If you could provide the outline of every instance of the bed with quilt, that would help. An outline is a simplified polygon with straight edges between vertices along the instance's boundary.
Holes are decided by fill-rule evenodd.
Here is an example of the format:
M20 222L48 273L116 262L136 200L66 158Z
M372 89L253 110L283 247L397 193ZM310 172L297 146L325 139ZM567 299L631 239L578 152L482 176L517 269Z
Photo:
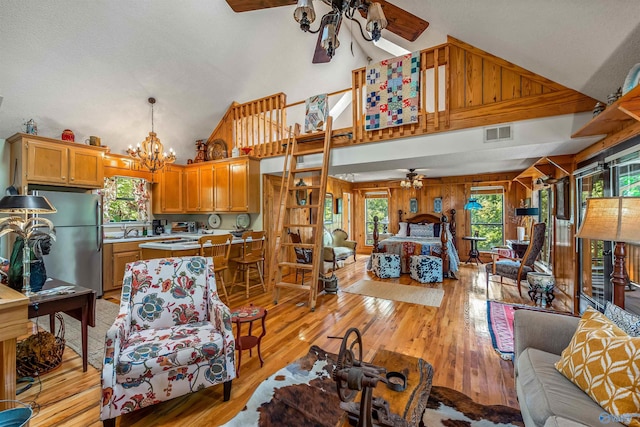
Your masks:
M410 256L415 255L426 255L439 256L443 261L443 272L445 276L454 277L458 269L460 261L454 243L454 236L450 230L456 226L448 222L446 216L439 217L429 214L420 214L400 222L399 232L394 236L378 241L377 225L374 219L374 252L383 252L400 255L400 265L402 273L410 273ZM445 252L441 249L445 247Z

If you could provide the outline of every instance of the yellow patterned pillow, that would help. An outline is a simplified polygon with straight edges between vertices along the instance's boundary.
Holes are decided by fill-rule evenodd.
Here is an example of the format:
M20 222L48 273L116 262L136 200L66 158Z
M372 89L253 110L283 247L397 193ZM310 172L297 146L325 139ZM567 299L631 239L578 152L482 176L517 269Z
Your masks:
M612 419L634 427L640 427L640 338L632 338L595 309L587 308L569 345L562 353L561 358L555 365L558 370L586 393L610 414Z

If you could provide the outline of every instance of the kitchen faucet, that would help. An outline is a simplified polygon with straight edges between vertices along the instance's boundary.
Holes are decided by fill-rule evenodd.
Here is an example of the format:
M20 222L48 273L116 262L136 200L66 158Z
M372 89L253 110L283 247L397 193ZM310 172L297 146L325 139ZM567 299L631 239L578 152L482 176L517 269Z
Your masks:
M138 236L139 234L138 230L134 228L128 228L126 224L125 224L121 226L121 230L124 230L123 237L124 238L128 237L130 233L135 232L135 236Z

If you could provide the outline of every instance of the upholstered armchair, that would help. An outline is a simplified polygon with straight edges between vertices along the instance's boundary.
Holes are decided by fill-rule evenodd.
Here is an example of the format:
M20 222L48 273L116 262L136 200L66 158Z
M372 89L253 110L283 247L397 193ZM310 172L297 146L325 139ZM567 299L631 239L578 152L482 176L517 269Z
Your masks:
M350 256L353 256L355 263L356 257L356 247L357 243L356 241L348 240L348 235L343 229L335 229L331 234L328 230L324 229L323 243L324 247L324 262L332 262L333 266L333 270L336 270L337 265L337 261L341 261L346 259Z
M488 295L488 288L490 275L496 275L500 276L500 282L502 285L504 277L515 281L520 295L522 297L520 281L526 280L528 273L534 271L534 264L544 244L546 227L546 223L538 223L532 225L530 242L522 258L509 257L504 254L496 256L493 262L489 263L485 266L487 281L487 287L486 291ZM498 260L498 256L503 259Z
M115 417L217 384L224 383L224 401L230 399L231 381L235 376L234 353L235 345L229 308L218 298L212 258L194 256L190 257L145 260L127 264L123 283L119 315L106 334L105 355L102 376L101 418L106 426L115 426Z

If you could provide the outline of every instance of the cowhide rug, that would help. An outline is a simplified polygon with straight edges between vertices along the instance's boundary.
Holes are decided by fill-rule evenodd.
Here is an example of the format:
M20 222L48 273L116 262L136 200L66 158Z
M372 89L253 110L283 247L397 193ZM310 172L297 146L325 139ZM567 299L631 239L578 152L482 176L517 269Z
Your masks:
M511 407L500 405L482 405L475 402L463 393L445 387L433 386L431 390L426 409L420 426L429 427L483 427L498 426L502 427L517 426L524 426L520 411Z
M316 346L312 346L308 354L280 370L262 382L254 392L244 409L237 414L225 427L246 427L250 426L267 427L335 427L343 414L337 393L335 382L330 378L335 365L335 354L328 353ZM524 426L519 410L500 405L488 406L477 404L464 394L448 388L433 386L420 427L457 427Z

